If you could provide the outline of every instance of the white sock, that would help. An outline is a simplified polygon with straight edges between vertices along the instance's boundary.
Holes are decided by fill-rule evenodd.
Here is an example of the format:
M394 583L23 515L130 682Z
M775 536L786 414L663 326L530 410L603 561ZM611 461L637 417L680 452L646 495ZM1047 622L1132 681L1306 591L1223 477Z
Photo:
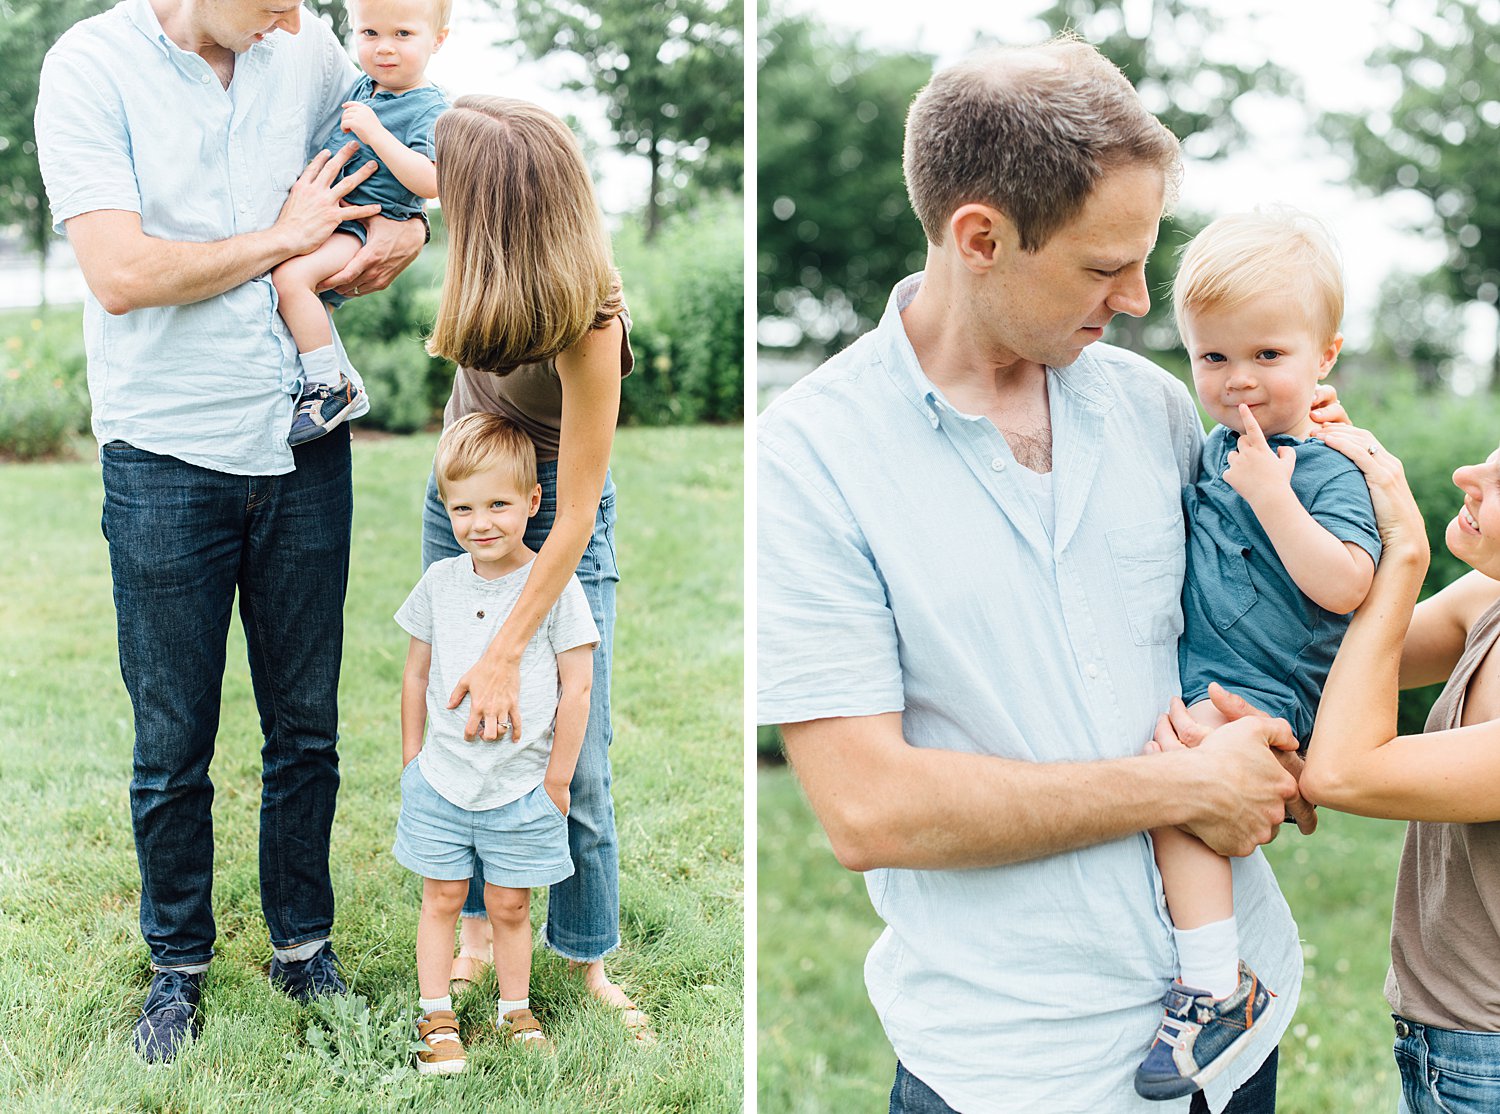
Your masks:
M342 376L341 361L335 346L330 344L299 355L305 382L309 385L337 386Z
M432 999L419 998L419 1007L425 1015L430 1015L434 1010L453 1011L451 995L446 995L440 998Z
M1238 984L1238 965L1239 955L1237 926L1235 918L1232 917L1194 929L1174 929L1179 960L1181 980L1184 986L1204 990L1217 998L1223 998L1233 993Z
M529 997L512 1001L502 999L498 1002L497 1011L497 1023L503 1023L506 1014L522 1009L529 1009Z

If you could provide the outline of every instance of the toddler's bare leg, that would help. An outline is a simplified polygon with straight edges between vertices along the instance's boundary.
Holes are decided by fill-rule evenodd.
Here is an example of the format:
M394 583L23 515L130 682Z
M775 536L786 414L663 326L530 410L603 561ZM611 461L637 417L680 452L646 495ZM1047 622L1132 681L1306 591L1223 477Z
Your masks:
M530 915L530 890L497 886L486 883L485 888L485 902L492 929L493 958L500 998L507 1001L521 1001L528 997L532 950L532 935ZM445 940L451 957L451 926Z
M288 259L271 270L271 277L278 294L279 312L296 342L299 353L306 353L332 344L332 332L325 303L318 297L317 290L321 283L344 268L361 247L358 237L347 232L334 232L323 245L307 255Z
M426 999L438 999L447 996L452 960L451 943L456 922L468 889L468 880L449 881L423 878L423 899L417 935L416 954L420 996Z

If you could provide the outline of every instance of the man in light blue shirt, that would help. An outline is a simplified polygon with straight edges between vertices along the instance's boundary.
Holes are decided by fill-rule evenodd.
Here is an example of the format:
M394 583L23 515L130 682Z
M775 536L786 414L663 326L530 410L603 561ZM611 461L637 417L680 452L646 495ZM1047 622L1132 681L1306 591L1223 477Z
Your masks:
M1143 269L1179 170L1176 140L1144 109L1122 74L1086 44L1062 39L1041 47L983 53L937 75L911 108L905 154L908 190L930 240L926 271L899 284L878 327L778 399L759 425L759 720L782 725L787 752L841 862L866 874L871 900L887 926L865 963L870 996L898 1058L892 1113L1189 1111L1190 1100L1152 1104L1136 1096L1131 1079L1162 1018L1160 1001L1175 972L1171 930L1145 830L1180 824L1235 860L1235 894L1249 961L1284 993L1279 1011L1191 1110L1274 1111L1276 1043L1294 1008L1302 968L1295 927L1262 854L1297 787L1270 749L1296 747L1284 722L1237 719L1188 752L1140 754L1177 687L1185 533L1179 493L1194 475L1203 431L1185 387L1146 360L1096 342L1115 312L1139 316L1149 307Z
M168 1060L196 1034L200 983L213 953L211 784L207 774L216 736L228 624L237 593L264 736L260 855L261 897L273 947L271 983L300 1000L343 989L328 940L334 914L327 854L337 788L337 698L352 508L348 432L290 450L285 441L298 391L296 348L276 311L269 268L321 244L342 219L370 219L369 244L331 284L347 295L381 289L417 255L424 237L421 222L382 222L378 206L341 207L341 199L375 168L373 163L335 185L334 178L349 155L307 157L334 121L357 72L331 31L290 0L123 0L114 9L72 27L47 54L35 120L40 161L56 225L65 228L89 287L84 316L94 431L100 445L122 675L133 702L136 735L130 806L142 881L141 924L155 973L135 1034L136 1049L150 1061Z

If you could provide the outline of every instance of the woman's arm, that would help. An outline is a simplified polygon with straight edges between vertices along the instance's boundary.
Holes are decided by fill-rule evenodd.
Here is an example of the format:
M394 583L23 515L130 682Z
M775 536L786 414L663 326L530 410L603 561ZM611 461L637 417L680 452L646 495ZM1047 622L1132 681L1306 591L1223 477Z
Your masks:
M1386 451L1369 453L1370 434L1353 428L1323 432L1328 443L1350 457L1366 474L1382 537L1383 555L1368 597L1352 621L1325 686L1300 785L1306 798L1344 811L1383 818L1472 823L1500 819L1500 721L1416 736L1397 736L1397 695L1402 663L1402 648L1429 557L1422 520L1399 461Z
M517 602L482 658L461 678L447 705L456 708L467 691L472 710L464 733L474 738L483 717L485 739L497 738L500 724L509 720L514 742L523 738L519 712L519 663L523 650L577 568L592 535L607 470L620 405L623 324L618 317L602 327L591 330L579 343L557 357L556 364L562 386L563 404L558 465L556 518Z

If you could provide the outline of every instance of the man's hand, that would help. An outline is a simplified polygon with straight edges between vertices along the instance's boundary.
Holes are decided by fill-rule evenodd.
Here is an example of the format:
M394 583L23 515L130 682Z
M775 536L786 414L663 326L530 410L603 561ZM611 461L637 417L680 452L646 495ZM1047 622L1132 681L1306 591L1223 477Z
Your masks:
M1210 730L1193 717L1182 699L1174 697L1168 713L1160 718L1153 741L1157 750L1166 750L1177 744L1195 748L1210 734ZM1268 718L1264 712L1216 683L1210 683L1209 696L1216 709L1228 720L1232 721L1248 717ZM1315 807L1299 794L1288 800L1286 810L1288 818L1294 821L1302 834L1309 835L1315 831L1318 821ZM1299 780L1305 762L1295 751L1277 748L1271 751L1287 772Z
M376 216L366 222L368 231L366 244L350 261L343 270L330 277L319 287L320 291L332 289L349 298L385 289L419 255L426 239L425 225L419 217L399 222ZM353 215L357 209L347 208L343 212ZM371 208L378 210L378 206L360 207L359 212Z
M371 161L340 180L335 180L339 172L360 148L351 142L333 156L322 150L315 156L292 186L278 216L275 227L286 239L286 257L304 255L320 247L343 221L376 217L381 209L378 205L351 206L344 204L344 198L374 173L379 164Z
M1277 490L1289 490L1296 459L1295 450L1286 445L1272 451L1264 434L1249 406L1242 403L1238 409L1244 428L1236 447L1227 454L1227 467L1223 475L1225 482L1253 506L1260 497Z
M372 136L386 130L367 102L350 101L344 103L340 126L343 132L352 133L367 145L373 145Z
M1273 759L1267 748L1296 751L1297 742L1285 721L1247 715L1212 731L1191 754L1183 752L1185 758L1209 763L1202 768L1205 780L1195 796L1201 807L1198 819L1182 826L1222 856L1244 856L1275 837L1286 814L1286 802L1296 795L1296 780Z

